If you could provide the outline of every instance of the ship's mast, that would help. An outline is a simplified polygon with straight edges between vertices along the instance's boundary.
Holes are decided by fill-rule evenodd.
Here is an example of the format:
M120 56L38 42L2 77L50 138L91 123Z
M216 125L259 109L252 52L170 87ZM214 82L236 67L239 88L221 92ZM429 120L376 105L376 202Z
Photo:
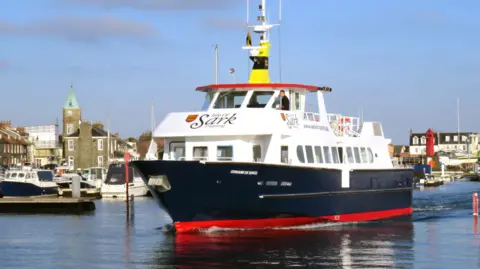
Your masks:
M252 26L247 26L248 28L252 28L254 33L258 34L260 38L259 46L252 46L252 41L249 31L247 35L246 46L242 47L244 49L249 50L250 58L254 64L249 79L249 83L270 83L268 68L268 61L270 44L269 39L269 30L273 27L279 24L268 24L266 16L266 0L262 0L259 6L260 16L257 16L257 24ZM248 17L248 11L247 14Z

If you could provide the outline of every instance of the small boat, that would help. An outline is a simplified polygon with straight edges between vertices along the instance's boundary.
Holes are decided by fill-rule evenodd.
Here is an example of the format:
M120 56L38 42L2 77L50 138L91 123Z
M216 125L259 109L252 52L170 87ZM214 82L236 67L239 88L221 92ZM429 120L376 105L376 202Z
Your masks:
M424 187L434 187L439 186L444 184L443 180L439 179L437 179L432 175L426 175L424 183Z
M106 179L107 169L106 169L102 167L91 167L82 170L81 173L82 178L86 181L93 185L97 188L100 189L102 185L104 180Z
M54 175L52 171L48 170L43 170L30 169L26 170L10 170L6 172L4 180L0 181L0 192L3 197L20 197L43 196L57 196L59 188L53 180Z
M102 198L126 198L126 186L125 163L112 163L109 167L107 174L107 178L102 185L101 190L101 194ZM148 196L149 190L138 173L133 167L129 167L129 173L128 177L129 179L128 188L129 196L134 195L135 197L142 196Z

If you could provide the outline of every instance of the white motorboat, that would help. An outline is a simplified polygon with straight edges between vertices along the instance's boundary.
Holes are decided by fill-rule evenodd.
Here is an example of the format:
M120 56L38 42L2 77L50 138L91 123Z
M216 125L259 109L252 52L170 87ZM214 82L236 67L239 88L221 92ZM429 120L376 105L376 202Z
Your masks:
M101 189L101 194L102 198L126 198L126 173L125 163L114 163L109 166L106 179L103 183ZM129 196L132 195L136 197L143 196L147 196L149 192L147 187L141 178L135 170L131 167L129 167L128 184L128 190Z

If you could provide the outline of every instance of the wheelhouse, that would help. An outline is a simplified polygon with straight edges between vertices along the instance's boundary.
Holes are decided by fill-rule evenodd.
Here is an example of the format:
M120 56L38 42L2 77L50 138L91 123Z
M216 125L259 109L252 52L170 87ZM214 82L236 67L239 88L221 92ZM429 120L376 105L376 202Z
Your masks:
M216 110L221 109L243 109L247 108L257 109L261 108L266 109L277 109L280 103L280 92L283 90L290 102L290 111L297 111L304 110L305 106L306 96L308 93L323 92L330 92L332 88L306 85L281 83L275 84L217 84L200 87L196 90L205 93L205 100L202 107L202 111Z

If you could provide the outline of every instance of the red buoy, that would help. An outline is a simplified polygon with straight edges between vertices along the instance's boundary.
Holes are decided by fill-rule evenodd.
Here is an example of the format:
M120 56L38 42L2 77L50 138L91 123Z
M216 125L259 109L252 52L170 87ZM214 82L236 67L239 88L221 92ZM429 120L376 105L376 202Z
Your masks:
M426 156L429 157L433 157L434 155L434 132L430 129L428 129L426 133Z

